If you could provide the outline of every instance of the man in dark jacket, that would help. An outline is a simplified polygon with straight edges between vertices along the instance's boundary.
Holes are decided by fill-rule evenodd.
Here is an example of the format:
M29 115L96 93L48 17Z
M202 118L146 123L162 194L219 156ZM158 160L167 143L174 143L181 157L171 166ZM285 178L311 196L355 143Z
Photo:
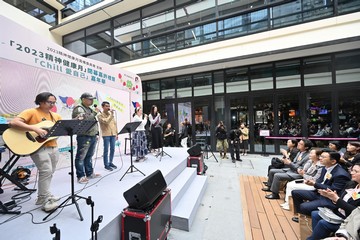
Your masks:
M292 195L294 204L295 212L307 215L311 215L311 212L318 209L318 207L327 207L334 210L334 205L329 199L322 196L318 193L317 189L330 189L337 192L339 194L341 194L347 182L351 180L350 175L342 166L338 164L340 160L340 154L337 152L329 150L324 150L320 157L320 161L324 166L324 167L320 176L316 181L310 180L305 181L305 183L311 186L314 186L315 190L296 190L292 191ZM293 217L292 220L298 223L298 217Z

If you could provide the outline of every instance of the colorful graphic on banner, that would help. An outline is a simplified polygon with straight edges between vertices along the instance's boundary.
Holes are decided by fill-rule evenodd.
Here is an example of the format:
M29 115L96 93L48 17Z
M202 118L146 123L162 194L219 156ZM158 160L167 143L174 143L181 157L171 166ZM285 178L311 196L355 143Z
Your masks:
M82 93L89 92L98 98L93 101L101 108L101 101L108 101L116 112L116 116L119 129L131 120L131 116L134 110L133 102L142 105L142 90L141 79L135 74L104 63L79 56L15 23L0 15L0 27L5 34L0 34L0 124L6 123L25 109L37 107L34 102L36 95L41 92L48 91L54 94L57 98L57 102L52 110L60 114L63 119L70 119L73 108L81 102L80 97ZM68 151L70 146L68 137L60 137L58 141L59 149L61 155L59 167L70 164ZM22 159L22 165L34 165L28 157L28 162ZM102 147L99 147L96 157L102 157ZM120 135L119 141L123 141L126 136ZM103 146L101 141L98 146Z

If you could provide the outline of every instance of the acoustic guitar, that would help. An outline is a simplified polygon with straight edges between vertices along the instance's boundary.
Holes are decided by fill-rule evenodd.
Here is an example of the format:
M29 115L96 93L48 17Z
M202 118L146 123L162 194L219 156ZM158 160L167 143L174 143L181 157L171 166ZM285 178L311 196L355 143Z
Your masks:
M3 139L7 147L14 153L18 155L28 155L33 153L38 150L41 146L47 142L57 138L58 137L41 138L36 132L32 131L26 131L13 128L9 128L3 132ZM43 121L34 125L45 130L48 130L55 124L51 121Z

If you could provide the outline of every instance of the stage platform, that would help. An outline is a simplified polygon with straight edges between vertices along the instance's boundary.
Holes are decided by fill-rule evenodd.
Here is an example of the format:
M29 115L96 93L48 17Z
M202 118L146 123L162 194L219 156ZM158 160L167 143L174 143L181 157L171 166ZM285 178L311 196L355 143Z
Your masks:
M50 232L50 228L54 223L61 232L61 239L82 240L91 238L91 208L84 199L78 200L79 208L85 220L81 221L75 204L70 205L56 211L46 221L42 219L48 215L35 205L36 192L18 203L18 208L12 209L21 211L21 215L14 215L0 214L0 229L1 239L11 239L48 240L54 237ZM130 156L119 153L115 156L114 162L119 168L111 172L105 170L101 158L94 160L95 172L102 174L101 178L93 179L86 185L75 183L75 193L86 198L90 195L94 203L94 215L95 221L101 214L104 220L99 224L98 239L111 240L120 239L121 227L120 214L127 205L122 193L140 181L145 178L141 173L136 171L125 175L123 179L119 181L130 165ZM207 177L196 175L196 169L186 167L188 153L185 148L163 148L171 157L165 155L160 159L148 153L146 162L133 163L139 170L148 175L159 169L162 173L172 194L173 228L189 231L198 206L206 188ZM71 193L70 168L66 167L56 171L53 179L52 188L53 195L62 197L59 203L63 202ZM22 191L14 191L11 187L7 186L0 198L3 203L9 201L13 196ZM31 188L37 185L33 182L26 187Z

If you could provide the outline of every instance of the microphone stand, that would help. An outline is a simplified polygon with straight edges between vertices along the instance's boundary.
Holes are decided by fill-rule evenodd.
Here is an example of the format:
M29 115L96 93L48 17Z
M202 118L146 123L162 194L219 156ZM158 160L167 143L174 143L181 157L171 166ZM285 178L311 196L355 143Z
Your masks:
M55 222L52 227L51 225L50 228L50 232L51 234L55 234L55 237L51 239L54 240L60 240L60 230L57 228Z
M91 239L93 240L97 240L97 233L99 228L99 224L102 222L103 218L103 216L101 215L99 215L97 220L95 222L94 219L94 203L91 198L91 196L89 196L86 200L86 204L91 206L91 228L90 226L91 234Z

